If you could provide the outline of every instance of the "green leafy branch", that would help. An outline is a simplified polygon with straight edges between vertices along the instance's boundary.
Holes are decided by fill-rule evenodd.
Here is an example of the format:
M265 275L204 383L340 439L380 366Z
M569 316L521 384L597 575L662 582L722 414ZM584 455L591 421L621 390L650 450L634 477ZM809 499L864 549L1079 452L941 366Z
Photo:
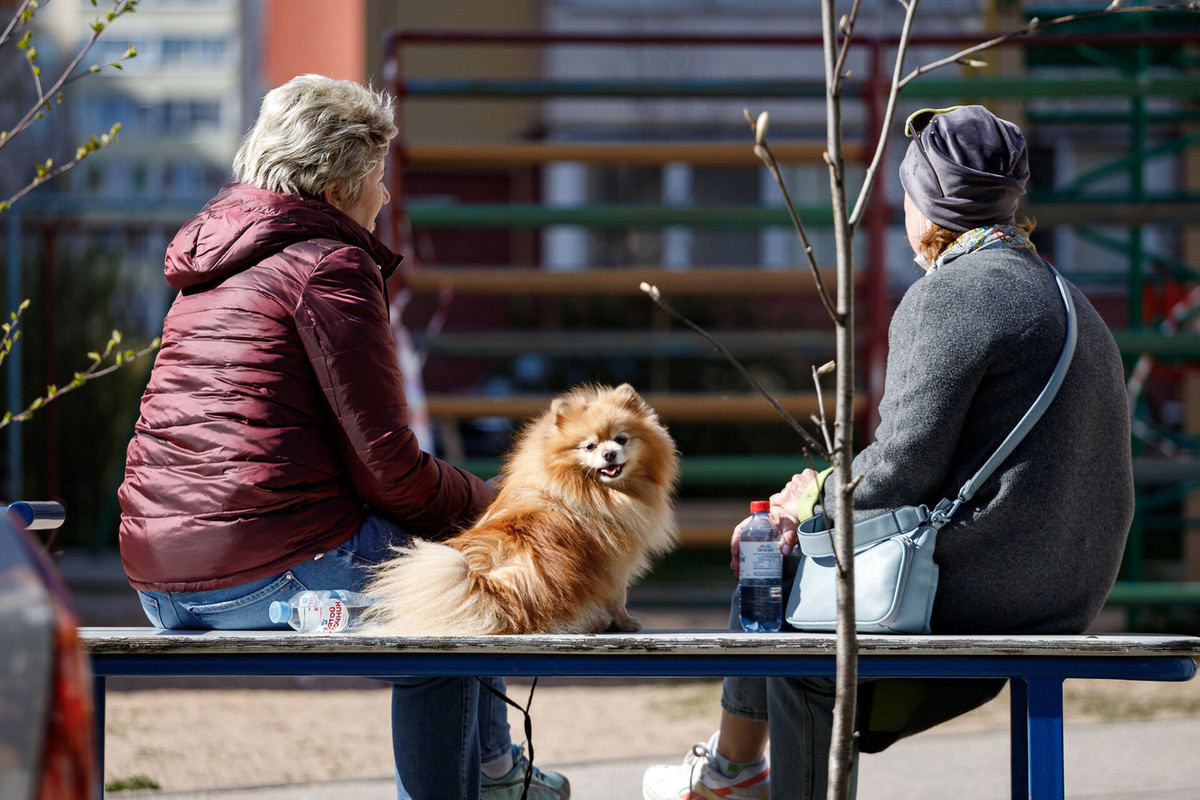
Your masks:
M137 49L130 45L119 59L103 64L94 64L84 69L79 69L88 53L99 38L117 18L136 10L139 0L110 0L107 11L91 21L89 35L69 63L49 85L44 85L32 24L37 14L51 0L22 0L0 34L0 47L11 43L23 56L34 88L35 100L12 127L0 130L0 149L29 129L49 112L64 103L64 87L80 78L109 69L123 70L124 62L137 56ZM114 329L103 352L91 352L86 355L91 363L83 370L75 373L65 386L47 385L45 393L19 412L6 411L0 421L0 430L11 423L25 421L48 403L151 352L161 346L158 338L140 351L120 348L122 334ZM77 148L71 161L57 166L51 158L36 164L34 177L8 200L0 201L0 213L9 210L15 202L42 184L73 167L86 158L115 141L122 125L116 123L104 134L92 136ZM0 327L0 365L4 362L21 336L19 325L22 314L31 302L26 298ZM90 0L92 7L98 8L98 0Z
M10 313L10 320L0 326L0 331L3 335L0 339L0 365L7 358L13 346L20 337L21 333L18 327L20 316L30 306L30 302L27 298L20 305L16 311Z
M0 420L0 430L13 422L25 422L40 408L64 395L81 387L90 381L108 374L156 350L161 345L161 339L157 338L140 351L119 348L122 338L120 331L114 330L103 352L88 352L87 357L92 362L84 370L75 372L70 382L64 386L48 385L44 394L35 399L23 410L15 414L9 410ZM3 324L3 356L7 354L19 334L17 324L20 314L28 304L25 300L18 311L10 314L11 322Z
M10 128L0 131L0 148L30 128L50 111L64 102L63 88L81 77L108 69L123 70L125 61L136 57L138 51L131 44L120 58L104 64L94 64L83 70L78 69L91 48L112 22L123 15L135 11L139 0L112 0L109 10L91 22L89 38L82 44L72 60L49 86L43 86L41 66L38 61L38 50L34 43L31 24L41 6L36 0L23 0L0 36L0 48L11 42L23 53L35 91L35 99L18 122ZM7 210L18 200L41 184L75 166L81 161L114 141L121 126L117 122L105 134L94 136L77 148L73 160L56 167L52 159L36 164L34 177L11 197L0 202L0 214ZM98 0L89 0L95 8Z
M76 149L75 156L72 161L55 167L53 159L49 159L35 165L36 175L31 181L6 200L0 202L0 214L8 210L20 199L43 183L75 166L85 158L115 141L121 127L121 123L115 123L108 133L90 137L89 141Z

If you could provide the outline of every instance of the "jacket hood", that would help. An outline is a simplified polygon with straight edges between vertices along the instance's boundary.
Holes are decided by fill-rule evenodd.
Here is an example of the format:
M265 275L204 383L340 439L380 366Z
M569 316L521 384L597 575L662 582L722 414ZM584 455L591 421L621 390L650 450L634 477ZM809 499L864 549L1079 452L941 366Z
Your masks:
M167 249L164 270L167 282L173 289L181 290L220 280L255 264L297 242L323 238L336 240L363 249L378 263L386 280L402 260L370 232L339 210L323 201L297 194L284 194L234 182L228 184L195 216L183 226Z

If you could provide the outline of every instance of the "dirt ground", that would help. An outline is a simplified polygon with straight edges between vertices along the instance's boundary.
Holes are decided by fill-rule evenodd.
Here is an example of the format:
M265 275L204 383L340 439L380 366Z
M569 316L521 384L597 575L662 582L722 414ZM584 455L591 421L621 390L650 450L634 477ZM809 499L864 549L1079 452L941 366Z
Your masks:
M106 782L145 775L167 790L287 784L338 778L390 777L389 696L387 688L325 688L313 679L297 679L295 689L167 689L109 692L106 719ZM679 761L692 742L707 740L716 726L720 689L718 681L558 684L541 682L535 690L531 710L537 764L549 766L626 757L661 757L665 763ZM1200 679L1181 684L1105 681L1067 682L1066 719L1070 723L1200 715ZM932 736L1008 726L1007 692L988 705L924 735ZM523 706L528 701L529 683L511 682L509 695ZM523 738L521 718L515 710L509 715L515 741Z

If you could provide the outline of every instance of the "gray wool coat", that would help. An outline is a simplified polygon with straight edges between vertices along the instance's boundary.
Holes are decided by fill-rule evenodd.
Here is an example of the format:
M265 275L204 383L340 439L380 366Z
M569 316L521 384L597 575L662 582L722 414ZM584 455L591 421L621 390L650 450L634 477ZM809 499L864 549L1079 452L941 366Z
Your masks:
M1121 358L1110 331L1088 300L1071 286L1078 319L1078 340L1073 362L1055 400L1028 436L938 535L935 557L941 571L930 627L936 634L1081 633L1096 616L1116 579L1134 506L1129 417ZM856 520L907 504L934 505L943 498L952 498L1003 440L1045 385L1061 352L1066 330L1064 305L1050 271L1032 249L991 248L968 253L916 281L899 303L889 329L889 357L876 439L853 460L853 474L862 476L854 495ZM1004 682L960 680L865 684L862 749L869 753L983 703L998 693ZM905 686L889 700L889 686Z

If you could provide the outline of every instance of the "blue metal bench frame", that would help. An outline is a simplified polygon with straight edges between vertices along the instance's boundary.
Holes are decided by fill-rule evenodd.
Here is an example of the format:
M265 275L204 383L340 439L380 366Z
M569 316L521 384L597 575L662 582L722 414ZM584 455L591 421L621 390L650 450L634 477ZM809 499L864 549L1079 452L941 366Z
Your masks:
M362 633L325 636L273 631L168 632L151 629L83 628L79 633L92 658L101 762L103 758L104 702L107 678L117 676L349 676L375 678L401 675L616 677L832 676L836 670L834 634L751 634L705 631L587 636L377 637ZM1011 682L1011 773L1013 798L1065 798L1063 759L1063 683L1067 678L1184 681L1196 675L1200 644L1198 637L1123 635L1087 636L863 636L859 636L859 673L861 677L905 677L1008 678Z

